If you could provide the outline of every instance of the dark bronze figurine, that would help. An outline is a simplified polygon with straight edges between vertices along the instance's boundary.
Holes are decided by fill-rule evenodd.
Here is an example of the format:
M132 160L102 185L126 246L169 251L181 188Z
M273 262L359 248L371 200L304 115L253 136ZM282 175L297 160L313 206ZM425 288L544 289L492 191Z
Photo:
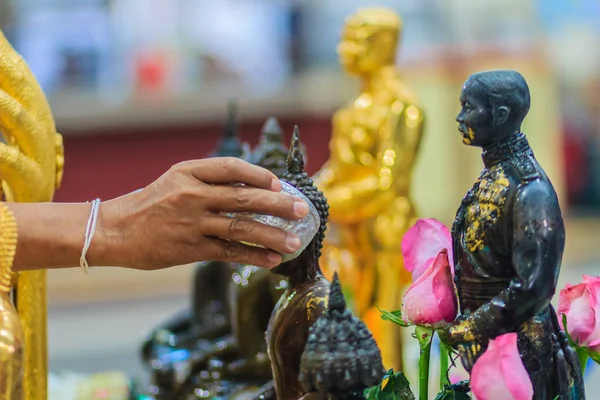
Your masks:
M266 385L258 399L297 400L307 393L299 381L301 357L307 342L310 327L322 316L326 314L330 283L320 274L319 259L326 228L328 213L328 203L324 196L315 186L304 170L303 156L300 148L299 133L296 126L293 136L287 161L288 172L281 178L298 189L313 203L320 216L320 227L315 237L299 257L276 267L272 272L287 277L287 287L277 304L270 319L266 334L267 347L273 376L273 381Z
M261 135L258 146L254 150L248 159L252 164L259 165L273 172L276 176L281 177L287 172L286 159L288 153L288 149L283 143L283 135L282 130L276 118L270 117L263 126Z
M144 343L142 349L143 358L148 363L162 353L169 353L174 349L186 348L195 345L195 341L199 338L213 339L229 331L227 325L230 319L227 307L226 287L233 270L228 271L231 267L220 262L203 262L196 265L192 294L192 307L187 308L173 316L151 332L150 336ZM237 135L236 112L236 105L233 101L228 104L228 116L222 139L218 144L215 151L211 153L210 157L240 157L243 153L243 146Z
M490 339L509 332L517 332L519 350L526 369L532 379L536 400L568 399L577 400L585 398L582 374L574 351L568 346L565 333L560 330L556 313L550 302L555 292L565 241L565 230L556 193L548 177L536 160L525 136L521 131L521 125L530 108L530 95L527 83L517 71L500 70L472 74L463 86L461 97L462 109L456 119L465 144L482 148L484 170L463 199L452 228L456 285L458 289L461 315L448 331L448 338L458 350L465 368L470 371L474 363L485 350Z
M239 393L258 388L272 379L264 335L271 312L285 287L285 279L261 268L217 262L203 262L196 267L192 295L192 307L175 316L152 333L151 338L145 343L143 351L146 363L152 372L153 392L162 393L156 398L185 398L196 393L215 395L232 398ZM263 127L258 145L246 159L281 176L286 170L287 149L282 143L282 132L276 118L269 118ZM239 140L235 140L235 126L231 113L227 130L219 148L227 150L222 154L219 149L213 156L240 154ZM238 143L238 152L234 151L233 143Z
M227 124L225 128L223 136L219 143L218 143L214 152L209 155L212 157L229 157L244 158L244 146L238 136L237 131L237 103L231 100L228 105L228 111Z
M310 327L308 340L301 359L299 380L306 394L302 399L364 399L364 390L379 383L386 371L383 366L380 350L367 326L348 309L342 292L338 276L334 273L329 296L327 314L322 316Z

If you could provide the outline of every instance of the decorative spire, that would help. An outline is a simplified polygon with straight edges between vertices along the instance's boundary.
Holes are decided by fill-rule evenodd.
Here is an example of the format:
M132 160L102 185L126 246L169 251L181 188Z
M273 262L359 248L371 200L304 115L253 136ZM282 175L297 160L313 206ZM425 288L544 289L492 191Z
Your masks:
M243 154L243 148L241 142L237 136L237 103L233 100L228 101L227 121L223 133L222 138L212 156L219 157L241 157Z
M299 129L297 125L294 128L292 139L289 150L287 160L288 173L292 174L299 174L304 172L304 161L300 143L299 134Z
M227 120L227 124L223 135L224 139L232 139L237 137L237 105L234 100L230 100L228 103Z
M278 121L275 117L269 117L263 126L261 133L261 142L276 143L278 144L282 142L283 131Z
M328 307L330 315L334 310L343 313L346 308L346 304L345 299L342 292L341 286L338 275L336 270L334 273L330 288L329 301Z

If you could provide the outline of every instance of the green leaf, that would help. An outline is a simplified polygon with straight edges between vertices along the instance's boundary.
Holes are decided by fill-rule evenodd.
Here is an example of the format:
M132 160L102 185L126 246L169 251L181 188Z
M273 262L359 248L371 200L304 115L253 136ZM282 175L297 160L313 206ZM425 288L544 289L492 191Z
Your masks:
M446 391L442 390L435 398L435 400L471 400L471 396L469 394L461 392L450 391Z
M456 390L452 385L448 385L443 388L438 394L435 398L435 400L471 400L471 396L466 391L462 390Z
M586 348L585 349L590 358L598 364L600 364L600 354L591 350L592 349Z
M364 394L365 399L370 400L375 400L379 399L381 390L380 385L379 385L364 390L363 396Z
M416 400L410 388L410 383L406 377L402 372L394 373L393 369L390 369L383 378L379 385L369 388L364 391L364 397L368 400Z
M411 326L402 320L401 311L399 310L391 312L383 310L382 309L378 307L379 310L382 314L381 318L384 320L388 320L398 325L404 327L406 327Z

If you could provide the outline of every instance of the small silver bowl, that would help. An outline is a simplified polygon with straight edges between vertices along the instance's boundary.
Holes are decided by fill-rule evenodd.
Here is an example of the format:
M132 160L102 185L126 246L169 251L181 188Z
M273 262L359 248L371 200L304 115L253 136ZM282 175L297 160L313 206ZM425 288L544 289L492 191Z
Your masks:
M298 236L301 242L301 247L295 252L291 254L281 254L284 262L290 261L298 257L306 248L317 233L320 225L320 219L318 211L309 199L301 192L293 186L286 182L281 181L282 187L282 191L302 199L308 204L309 212L303 219L293 221L269 215L265 215L250 213L232 213L227 215L231 217L242 217L249 218L255 221L284 230L284 231L293 233ZM264 247L253 243L244 242L245 244L260 247Z

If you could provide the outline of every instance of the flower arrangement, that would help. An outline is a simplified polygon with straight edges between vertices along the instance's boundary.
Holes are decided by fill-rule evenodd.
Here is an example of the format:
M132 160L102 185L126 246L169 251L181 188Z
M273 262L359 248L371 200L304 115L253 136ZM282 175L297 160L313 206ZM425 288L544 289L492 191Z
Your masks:
M403 237L402 246L405 268L412 273L412 284L404 294L401 310L395 311L381 310L382 318L405 328L414 328L414 337L419 341L420 350L418 384L418 400L429 400L429 369L433 336L437 334L440 340L440 390L434 400L462 400L471 399L470 391L477 400L531 400L534 395L533 386L519 353L516 333L507 333L490 340L486 352L474 363L469 379L451 383L449 377L450 367L455 365L458 355L446 341L446 327L456 319L458 312L458 298L453 278L454 272L451 235L447 227L435 219L419 219ZM566 332L570 345L576 350L583 371L589 358L600 364L600 277L584 276L583 282L577 285L568 285L560 292L558 313L562 319L561 328ZM404 374L390 369L378 386L365 390L366 399L416 399Z

